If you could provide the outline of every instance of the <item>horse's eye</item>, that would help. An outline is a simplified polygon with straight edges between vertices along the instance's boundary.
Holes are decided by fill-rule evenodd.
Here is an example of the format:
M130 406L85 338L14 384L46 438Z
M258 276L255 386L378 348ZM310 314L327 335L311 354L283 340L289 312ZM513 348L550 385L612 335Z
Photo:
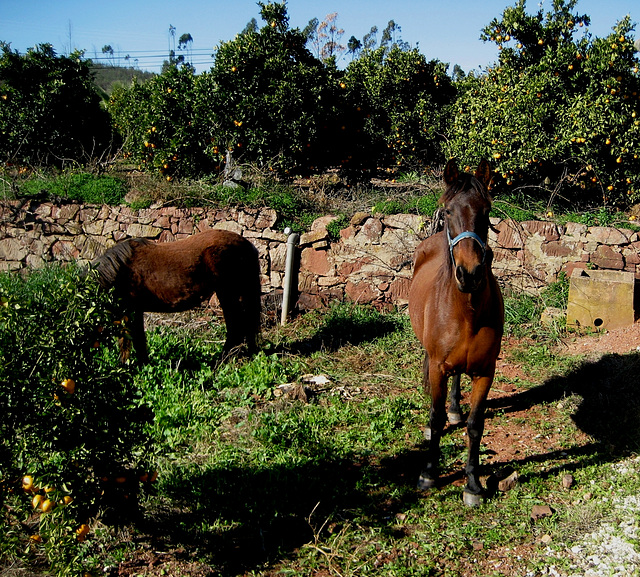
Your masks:
M450 216L451 214L451 210L447 208L445 208L445 212L444 210L446 216Z

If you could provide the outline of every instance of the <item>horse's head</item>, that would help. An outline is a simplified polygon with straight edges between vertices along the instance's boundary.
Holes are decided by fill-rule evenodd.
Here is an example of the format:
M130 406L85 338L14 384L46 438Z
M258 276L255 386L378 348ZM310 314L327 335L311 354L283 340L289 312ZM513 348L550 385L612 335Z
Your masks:
M487 160L482 160L474 175L459 171L455 160L449 160L444 171L444 178L447 188L440 201L444 206L445 232L448 242L450 258L458 288L462 292L469 293L478 291L483 287L486 276L486 267L490 265L489 249L487 245L490 222L491 197L488 191L488 187L491 177L491 171Z

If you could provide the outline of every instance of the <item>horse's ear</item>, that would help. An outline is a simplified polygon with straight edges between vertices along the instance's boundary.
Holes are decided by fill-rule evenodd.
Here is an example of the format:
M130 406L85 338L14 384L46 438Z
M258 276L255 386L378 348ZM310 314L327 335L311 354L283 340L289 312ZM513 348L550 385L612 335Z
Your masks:
M450 159L447 163L444 170L444 180L447 185L451 185L459 180L459 172L457 164L455 159Z
M478 180L488 187L490 183L491 179L491 167L486 159L482 159L476 171L475 176Z

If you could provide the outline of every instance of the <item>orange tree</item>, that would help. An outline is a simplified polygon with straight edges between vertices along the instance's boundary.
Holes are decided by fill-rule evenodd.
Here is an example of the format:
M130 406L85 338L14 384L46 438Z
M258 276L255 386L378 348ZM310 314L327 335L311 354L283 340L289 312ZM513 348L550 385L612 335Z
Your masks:
M196 95L201 80L189 66L171 66L163 73L140 85L136 80L130 87L117 87L112 93L108 107L115 128L123 138L123 150L125 157L136 163L142 169L157 172L170 180L177 176L194 176L220 168L205 151L214 134L214 125L200 125L195 118Z
M333 62L326 65L312 55L305 46L307 37L298 29L290 29L285 3L259 4L264 25L261 29L248 27L233 40L221 43L216 52L214 65L210 71L196 76L190 67L172 67L149 82L115 90L108 105L115 128L123 137L125 155L144 169L158 171L169 180L177 176L196 176L217 171L224 165L227 153L231 152L235 160L268 168L281 175L335 162L334 141L338 117L340 90L337 70Z
M306 47L307 38L299 29L289 29L287 10L284 3L259 4L263 27L249 27L230 41L221 43L216 52L214 65L210 72L202 77L198 92L197 122L214 128L215 132L207 146L207 154L217 162L222 162L228 151L243 162L254 163L285 175L295 168L301 170L322 166L330 161L327 156L335 129L339 90L338 74L332 62L326 65L312 55Z
M436 164L442 162L441 140L448 124L448 107L453 100L455 93L446 65L436 60L429 61L416 49L404 50L397 46L390 48L384 47L367 51L348 65L343 81L348 104L352 112L349 116L352 129L354 150L361 152L362 158L368 158L374 165L397 166L412 168L430 164Z
M76 267L53 266L24 275L0 273L0 505L0 558L43 554L56 569L73 566L77 575L85 560L89 563L93 546L83 527L99 510L119 505L133 511L139 475L149 471L152 450L145 428L149 416L135 387L130 369L119 364L110 344L120 335L121 324L114 324L112 296L98 286L92 274L86 275Z
M622 205L640 198L640 141L638 60L633 51L632 27L628 18L622 19L606 39L592 38L585 30L590 17L573 13L576 1L554 0L552 11L545 14L540 10L531 16L525 12L525 0L519 0L515 6L507 8L500 19L495 19L483 31L483 40L495 42L500 50L499 62L481 75L471 75L460 83L460 93L454 109L453 122L446 153L472 165L484 156L493 162L496 170L495 184L500 190L513 191L520 186L528 187L528 194L547 194L551 187L575 204L599 202Z
M30 49L23 55L11 49L10 45L0 42L0 149L0 161L35 165L46 164L60 165L65 161L87 161L103 155L110 145L111 135L108 116L101 107L101 99L96 91L89 61L82 60L83 52L75 52L68 56L57 56L50 44L42 44Z

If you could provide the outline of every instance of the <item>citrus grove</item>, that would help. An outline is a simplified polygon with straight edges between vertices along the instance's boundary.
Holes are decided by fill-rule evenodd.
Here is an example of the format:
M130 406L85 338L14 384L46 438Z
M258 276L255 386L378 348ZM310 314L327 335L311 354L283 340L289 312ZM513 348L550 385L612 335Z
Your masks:
M262 26L253 21L231 41L219 43L211 70L197 74L189 64L171 66L147 82L115 87L105 106L114 132L108 145L103 130L104 109L88 89L89 63L80 53L58 58L49 45L42 45L21 56L4 43L0 67L0 131L9 137L0 142L0 161L28 165L59 158L82 162L92 155L120 154L138 169L157 173L168 181L220 174L229 156L281 178L320 172L336 166L354 176L385 168L413 171L438 167L451 155L472 166L483 156L494 162L496 191L526 190L528 195L559 196L573 202L623 206L637 201L640 190L640 159L639 63L629 17L622 18L606 38L593 37L588 33L589 17L576 12L577 0L555 0L548 11L527 12L525 0L519 0L483 29L481 38L498 46L499 60L484 70L449 75L446 64L430 59L401 41L369 42L340 70L335 54L320 60L309 51L309 33L290 27L285 3L259 3ZM63 114L48 114L61 101L79 103L66 108L81 112L83 121L69 122ZM89 144L87 128L93 126L96 133Z
M460 83L457 101L454 105L448 153L472 165L478 157L488 157L493 163L501 188L511 190L519 186L530 187L528 194L546 194L543 182L561 187L562 193L577 203L587 202L621 206L638 200L640 192L640 87L637 54L634 49L630 17L623 18L607 38L593 38L585 32L589 17L571 13L576 3L555 1L553 13L527 15L522 1L505 10L501 19L494 20L482 30L484 39L496 43L500 51L499 61L481 76L469 76Z

